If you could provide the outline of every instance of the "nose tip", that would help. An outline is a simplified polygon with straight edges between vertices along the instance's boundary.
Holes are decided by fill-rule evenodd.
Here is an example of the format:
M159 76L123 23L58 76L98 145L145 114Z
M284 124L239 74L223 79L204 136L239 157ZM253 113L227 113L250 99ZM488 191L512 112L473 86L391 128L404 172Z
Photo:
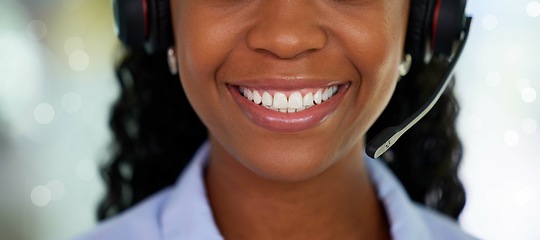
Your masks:
M264 17L247 32L247 44L249 48L261 52L269 53L279 58L286 59L290 59L308 53L322 49L327 43L327 37L326 33L322 27L318 25L314 18L317 14L310 13L304 8L302 11L289 11L279 12L279 9L273 9L269 15L265 14L260 15Z
M252 33L248 39L248 43L249 47L255 50L269 53L283 59L291 59L303 54L319 50L323 48L326 42L324 34L302 33L298 31L293 31L288 33L281 29L279 33L268 33L254 34Z

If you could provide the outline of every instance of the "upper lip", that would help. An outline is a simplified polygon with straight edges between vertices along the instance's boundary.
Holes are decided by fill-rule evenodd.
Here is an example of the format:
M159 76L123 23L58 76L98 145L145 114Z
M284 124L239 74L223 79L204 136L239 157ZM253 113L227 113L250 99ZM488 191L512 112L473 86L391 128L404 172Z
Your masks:
M256 78L252 78L243 80L239 80L228 82L228 85L240 86L249 88L268 89L282 90L286 91L307 88L321 88L333 86L337 85L341 85L349 83L351 81L339 80L334 80L318 78L296 77L260 77Z

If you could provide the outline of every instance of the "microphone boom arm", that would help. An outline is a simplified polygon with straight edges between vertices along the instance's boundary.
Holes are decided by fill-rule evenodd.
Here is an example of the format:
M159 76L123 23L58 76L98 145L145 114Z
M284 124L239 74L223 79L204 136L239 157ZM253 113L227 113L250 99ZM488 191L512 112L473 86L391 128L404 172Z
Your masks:
M367 155L372 158L378 158L392 146L401 136L421 119L431 110L445 90L449 83L455 67L463 51L466 42L468 38L472 17L467 17L463 34L463 40L460 42L454 55L450 61L449 65L444 73L442 82L438 86L434 95L418 110L411 116L407 118L404 122L397 126L390 127L386 128L380 133L367 145L366 150Z

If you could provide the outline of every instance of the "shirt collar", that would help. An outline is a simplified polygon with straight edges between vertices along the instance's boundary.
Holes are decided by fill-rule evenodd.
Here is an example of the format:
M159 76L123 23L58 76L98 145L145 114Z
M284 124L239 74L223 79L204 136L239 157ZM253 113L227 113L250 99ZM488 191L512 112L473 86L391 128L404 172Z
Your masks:
M368 171L371 180L376 189L379 200L383 203L391 229L392 238L396 240L403 239L432 239L429 229L419 211L409 197L401 184L394 175L380 159L373 159L365 155L364 158Z
M179 239L198 239L219 240L223 239L216 225L208 199L204 182L204 168L209 154L210 146L206 141L198 150L178 180L162 210L161 221L164 239L168 240ZM411 239L431 239L429 229L419 212L397 179L379 159L372 159L365 154L364 158L371 180L375 187L379 198L384 205L391 228L392 239L398 240Z
M215 223L208 199L204 182L204 168L209 154L210 146L206 141L198 150L191 161L184 170L173 189L169 198L162 210L161 224L163 231L163 236L165 240L182 239L203 239L212 240L223 239Z

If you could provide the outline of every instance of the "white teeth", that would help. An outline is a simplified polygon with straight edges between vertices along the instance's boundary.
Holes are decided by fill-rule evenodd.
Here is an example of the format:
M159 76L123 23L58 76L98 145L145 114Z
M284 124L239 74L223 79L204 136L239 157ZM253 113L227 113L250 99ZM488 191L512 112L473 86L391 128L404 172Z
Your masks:
M305 107L309 107L314 105L314 102L313 95L311 92L307 94L303 97L303 104Z
M256 90L254 90L253 93L253 99L254 103L259 104L261 104L262 100L262 98L258 91Z
M261 105L269 109L285 113L292 113L301 111L326 101L338 92L338 86L334 86L323 89L322 88L318 89L315 93L309 92L304 96L299 92L292 92L288 98L283 92L276 92L273 96L266 91L261 94L256 90L250 90L245 87L239 86L240 93L249 100L256 104Z
M302 95L298 92L293 92L289 97L288 101L287 108L292 109L297 109L301 107L302 107L303 103ZM277 93L276 94L277 96Z
M273 98L269 93L265 91L262 96L262 104L265 106L272 106Z
M287 98L285 94L278 92L279 93L275 93L273 100L273 107L276 108L280 108L278 109L285 108L286 110L287 106Z
M323 93L322 96L322 101L324 101L328 100L328 99L331 95L331 90L330 88L326 88Z
M243 92L242 90L244 96L247 97L251 102L253 99L253 95L252 91L246 88L243 88Z
M314 101L316 104L320 104L322 101L322 90L320 89L314 94L313 99L314 97Z

